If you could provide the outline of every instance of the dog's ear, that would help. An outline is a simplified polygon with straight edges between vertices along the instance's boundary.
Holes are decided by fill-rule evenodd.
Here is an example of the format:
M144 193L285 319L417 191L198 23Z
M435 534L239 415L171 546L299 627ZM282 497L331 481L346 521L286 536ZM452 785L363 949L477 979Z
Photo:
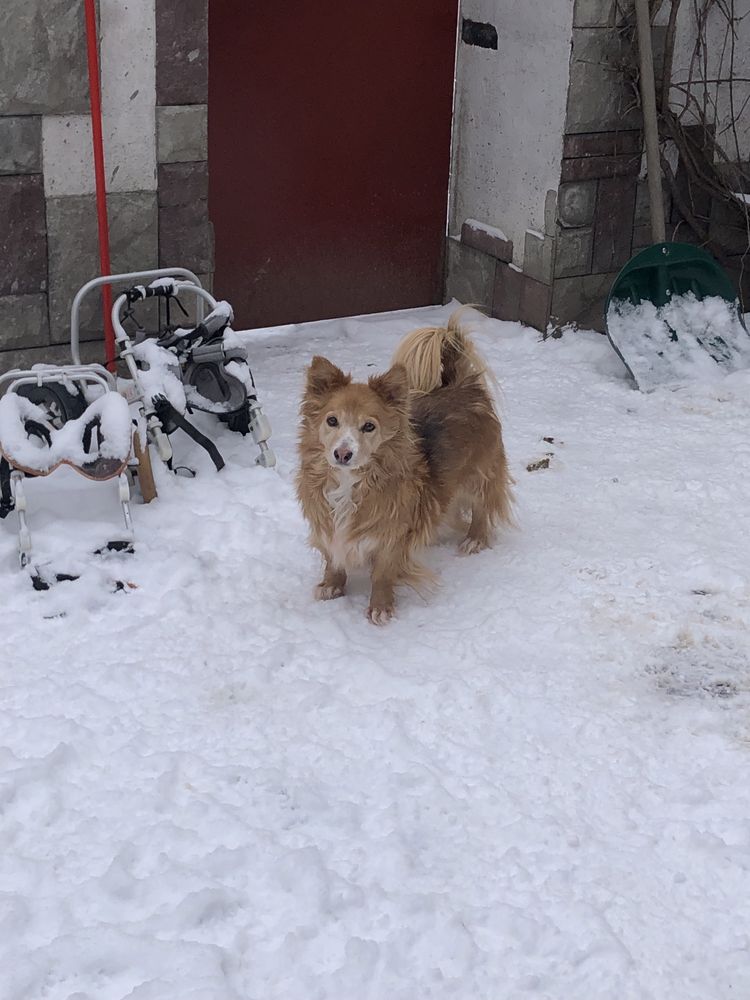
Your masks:
M351 375L346 375L336 366L322 356L314 356L307 370L307 391L309 395L320 396L325 395L338 388L348 385L351 381Z
M408 396L409 388L407 372L405 367L400 364L396 364L383 374L370 377L368 381L370 388L388 404L400 408L405 406Z

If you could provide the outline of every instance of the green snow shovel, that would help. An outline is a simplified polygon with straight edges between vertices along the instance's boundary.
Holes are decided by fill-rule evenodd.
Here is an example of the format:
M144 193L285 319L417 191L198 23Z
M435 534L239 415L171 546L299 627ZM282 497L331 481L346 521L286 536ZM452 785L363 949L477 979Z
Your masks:
M750 367L750 338L745 330L737 296L729 276L709 253L696 246L665 241L658 134L648 0L635 0L640 58L640 84L644 123L652 236L654 243L631 259L616 277L606 303L605 320L609 340L640 388L645 390L717 374L717 364L727 371Z

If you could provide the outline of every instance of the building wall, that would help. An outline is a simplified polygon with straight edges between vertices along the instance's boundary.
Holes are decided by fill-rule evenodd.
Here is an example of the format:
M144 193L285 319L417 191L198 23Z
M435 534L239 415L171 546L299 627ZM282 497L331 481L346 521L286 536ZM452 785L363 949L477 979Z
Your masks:
M601 303L615 274L630 255L635 222L641 139L639 119L623 69L627 49L619 29L623 17L618 0L563 0L519 5L506 0L463 0L461 16L494 17L498 28L498 52L484 52L459 44L451 209L446 296L482 304L497 318L522 321L541 330L570 323L601 327ZM493 246L462 223L468 218L500 228L512 244L512 252L497 243Z
M80 285L99 273L99 261L83 4L56 0L5 0L0 9L0 370L18 364L67 360L70 301ZM207 0L99 0L100 49L106 176L113 271L125 271L178 263L209 277L212 269L212 243L207 211L206 118L207 86ZM89 355L101 355L102 319L97 297L82 314L82 337L91 341Z
M463 221L471 218L501 229L513 244L513 263L523 266L525 230L545 231L545 195L558 185L562 152L562 131L566 110L572 18L571 0L526 0L522 5L512 0L463 0L459 16L491 24L497 29L497 49L485 48L459 40L457 58L450 224L450 235L459 235Z
M519 319L543 331L571 325L604 329L604 303L616 274L632 255L652 242L640 110L627 67L638 59L625 27L633 22L630 0L574 0L572 25L569 34L569 78L565 113L547 116L545 149L559 143L561 158L545 177L549 190L541 203L538 167L532 148L529 173L524 156L516 163L493 135L493 128L511 128L503 116L518 82L506 65L491 62L490 55L459 52L453 198L448 253L447 296L480 303L500 319ZM707 65L692 65L695 76L704 71L713 82L708 92L716 104L715 130L729 159L747 162L750 153L750 17L736 18L733 65L725 20L718 5L712 9L707 26ZM710 238L723 248L726 264L747 305L750 300L750 270L742 262L748 251L747 224L725 205L688 185L684 165L677 164L677 181ZM688 80L696 35L696 6L685 0L680 7L674 59L671 106L678 111L685 100L680 86ZM697 242L665 185L664 207L668 239ZM652 32L657 73L659 77L670 3L662 4ZM503 229L513 240L512 255L505 244L460 223L471 216ZM535 79L525 84L545 92L549 80L560 80L559 65L551 58L540 61ZM731 94L741 114L737 138L727 129ZM490 0L464 0L464 12L478 10L488 16ZM538 47L531 21L527 40L518 46L521 55ZM537 123L529 109L518 121L532 134ZM515 172L514 183L499 180L505 163ZM517 191L516 182L531 194L534 207ZM540 230L518 235L526 216L528 228ZM502 3L491 5L496 14Z
M645 211L645 186L638 184L642 158L641 118L630 82L624 68L633 55L622 27L633 6L621 0L575 0L570 85L568 93L563 156L558 201L549 323L555 328L571 324L603 330L603 305L616 274L632 255L634 232Z
M446 296L481 304L499 318L520 319L534 326L546 327L549 307L556 197L560 174L569 77L573 6L570 0L530 0L522 5L509 0L463 0L460 6L452 169L447 253ZM490 24L497 32L497 49L489 49L466 43L463 27L467 19ZM487 228L486 232L466 224L468 219Z

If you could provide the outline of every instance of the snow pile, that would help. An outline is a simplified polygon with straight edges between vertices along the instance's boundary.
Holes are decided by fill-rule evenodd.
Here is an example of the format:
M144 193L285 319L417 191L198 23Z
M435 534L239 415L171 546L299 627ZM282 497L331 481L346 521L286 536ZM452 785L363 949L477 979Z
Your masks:
M48 422L46 412L26 398L9 391L0 400L0 448L13 465L45 474L64 463L80 468L101 458L125 462L131 453L132 425L128 404L122 396L115 392L105 393L90 403L79 418L67 422L58 430ZM26 421L33 421L45 428L49 437L49 443L35 434L29 434L26 428ZM95 431L88 452L84 448L83 438L85 429L94 420L98 420L99 428Z
M220 300L213 308L203 319L200 325L206 328L209 335L213 335L220 330L222 326L233 321L233 311L231 306L226 300ZM177 341L191 337L195 334L196 327L179 327L174 330L172 335Z
M497 227L484 223L472 218L465 220L464 225L475 232L480 232L502 241L508 242L508 238L504 232Z
M678 385L688 381L720 378L728 372L750 367L750 338L740 319L737 303L730 303L719 297L698 298L691 292L681 296L673 296L665 306L659 307L647 300L635 305L626 300L612 300L607 315L607 328L610 339L632 373L642 391L649 391L660 385Z
M149 403L155 398L163 396L181 413L185 412L186 404L185 390L179 375L179 363L174 354L165 348L159 346L154 339L147 338L133 347L133 353L140 371L139 380L144 397Z
M199 470L195 480L175 478L156 463L158 501L134 508L136 555L85 556L111 529L111 486L94 487L69 471L26 483L35 548L58 570L80 569L81 579L37 594L17 568L13 516L0 523L0 630L5 644L0 661L0 998L7 1000L736 1000L750 996L750 627L749 381L739 376L679 390L637 394L605 337L581 332L555 341L513 324L478 320L478 341L502 384L504 431L518 496L520 528L480 555L460 558L452 543L432 549L427 559L444 584L429 602L405 591L394 624L379 631L366 622L367 581L354 578L346 598L321 605L311 598L320 572L293 494L297 410L305 365L320 352L361 378L384 369L399 338L413 327L446 322L449 308L256 332L245 337L280 463L274 471L254 467L255 446L204 413L194 417L228 459L219 475L203 451L178 433L174 449ZM137 585L112 595L112 578Z

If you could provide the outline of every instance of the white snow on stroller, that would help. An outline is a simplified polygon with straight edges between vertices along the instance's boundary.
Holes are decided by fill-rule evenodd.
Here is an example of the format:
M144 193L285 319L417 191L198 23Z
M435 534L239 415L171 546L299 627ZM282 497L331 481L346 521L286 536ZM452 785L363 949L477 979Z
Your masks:
M9 372L0 378L0 389L5 388L0 404L0 519L15 510L18 517L20 566L29 571L35 589L46 590L52 582L73 577L57 573L53 581L32 564L32 542L27 520L27 508L24 479L49 475L65 464L89 480L104 482L118 478L118 492L125 530L105 544L107 550L132 551L134 537L130 508L130 485L126 473L132 452L133 425L128 402L117 392L114 377L100 365L37 366L30 370Z
M71 348L74 361L80 362L79 335L79 307L86 295L101 284L152 280L147 284L131 284L113 303L112 318L119 357L126 363L132 384L127 395L139 402L149 435L161 458L171 467L172 450L167 438L178 426L207 450L218 470L225 464L216 447L189 422L185 414L197 410L213 414L233 431L251 436L260 449L255 463L272 468L277 460L268 443L271 433L270 425L260 406L246 348L231 328L233 313L229 303L216 300L190 271L180 268L154 270L97 278L84 285L73 302L71 321ZM148 337L138 319L137 304L149 299L157 299L165 308L166 316L155 337ZM171 322L176 309L188 315L181 299L186 297L193 300L197 321L196 325L182 326ZM126 321L136 328L133 336L128 332Z

